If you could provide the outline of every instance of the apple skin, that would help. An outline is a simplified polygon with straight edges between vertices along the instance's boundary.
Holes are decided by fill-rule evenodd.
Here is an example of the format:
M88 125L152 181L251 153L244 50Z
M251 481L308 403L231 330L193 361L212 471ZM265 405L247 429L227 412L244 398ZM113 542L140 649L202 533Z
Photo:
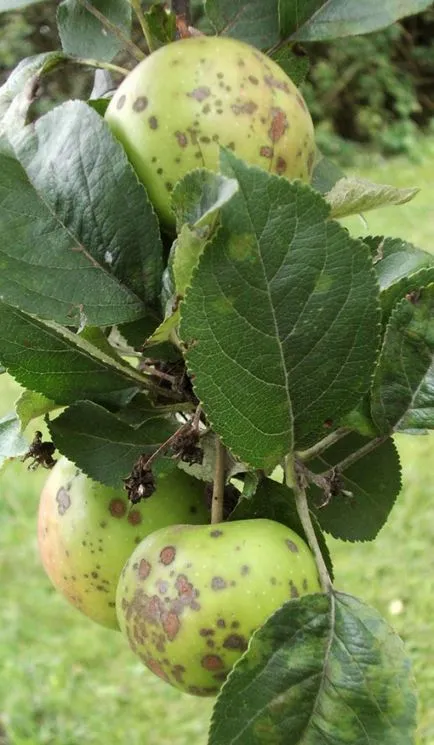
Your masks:
M266 519L256 519L199 526L181 525L164 528L148 536L133 552L122 571L116 598L119 625L131 648L156 675L186 693L203 696L215 695L235 663L247 648L252 633L263 624L267 617L288 600L310 593L321 591L314 559L307 546L299 536L284 525Z
M122 568L130 555L144 537L156 530L181 520L202 523L209 518L204 495L204 484L177 469L158 479L157 489L151 497L131 507L124 490L111 488L91 480L66 458L61 458L53 468L42 490L38 518L38 538L40 554L45 571L55 587L70 603L95 622L113 629L118 629L115 607L116 588Z
M113 133L122 143L162 222L168 228L174 228L175 219L170 207L172 187L189 171L202 166L216 172L219 168L219 145L229 148L242 160L292 180L298 178L306 182L310 181L315 154L314 131L310 115L303 98L292 81L275 62L251 46L232 38L203 36L179 40L159 49L137 65L121 84L107 108L105 118Z

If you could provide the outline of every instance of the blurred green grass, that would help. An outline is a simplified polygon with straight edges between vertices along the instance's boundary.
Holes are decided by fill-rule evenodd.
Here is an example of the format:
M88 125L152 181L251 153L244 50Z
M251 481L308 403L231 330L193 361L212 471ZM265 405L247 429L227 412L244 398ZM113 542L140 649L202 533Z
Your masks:
M37 553L36 520L38 494L47 473L41 471L30 474L21 463L9 463L0 476L0 745L96 745L106 741L110 745L205 745L212 701L186 696L169 687L146 670L130 652L120 635L92 624L68 605L51 587L42 570ZM432 526L434 522L434 502L432 495L434 437L397 437L403 468L403 488L389 521L374 543L354 545L328 540L335 561L336 585L376 606L403 637L412 660L420 695L418 745L434 744L434 674L432 649L434 601L434 562L432 548ZM368 226L366 230L358 217L344 221L352 232L400 236L427 250L434 249L434 223L432 177L434 170L434 142L426 142L427 158L417 165L400 158L356 171L360 176L401 186L418 185L423 189L413 202L400 208L390 208L367 214ZM0 416L11 409L20 389L5 375L0 376Z

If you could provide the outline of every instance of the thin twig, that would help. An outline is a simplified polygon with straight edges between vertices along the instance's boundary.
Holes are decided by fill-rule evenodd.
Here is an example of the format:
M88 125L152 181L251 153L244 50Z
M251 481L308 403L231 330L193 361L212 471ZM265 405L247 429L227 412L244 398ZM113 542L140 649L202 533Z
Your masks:
M297 452L297 456L301 461L306 462L318 456L331 446L348 434L349 434L350 430L345 428L341 428L328 435L311 447L303 451Z
M358 450L352 453L340 462L334 465L332 470L339 472L341 472L347 469L356 462L385 442L391 435L386 435L374 439ZM331 472L329 471L319 475L324 476Z
M186 424L181 425L172 436L171 436L154 451L150 457L146 460L145 464L148 469L154 461L168 450L172 444L179 436L183 431L191 428L190 421Z
M217 436L216 439L216 456L214 477L211 512L211 523L213 524L222 522L223 518L224 498L225 476L225 471L226 449Z
M101 23L103 27L118 39L122 44L137 61L141 61L146 56L142 50L122 33L119 28L108 19L95 7L92 4L89 0L79 0L79 3Z
M330 593L332 589L332 582L322 555L312 522L308 505L306 493L306 485L304 477L304 472L299 470L294 459L288 456L286 464L286 479L287 483L293 483L292 487L294 491L297 511L310 547L315 559L318 571L320 582L324 593Z

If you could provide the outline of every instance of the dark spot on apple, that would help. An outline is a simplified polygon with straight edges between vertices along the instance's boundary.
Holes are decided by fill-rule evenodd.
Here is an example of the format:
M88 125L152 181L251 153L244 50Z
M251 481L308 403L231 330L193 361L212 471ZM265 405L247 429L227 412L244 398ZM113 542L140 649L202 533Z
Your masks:
M224 663L221 657L213 654L209 654L204 656L201 661L201 664L203 668L209 671L216 671L220 670L224 667Z
M169 586L169 584L167 581L163 580L160 579L156 584L158 592L161 594L166 594L168 590Z
M150 128L154 130L158 128L158 121L156 117L155 116L151 116L148 121L149 123Z
M226 582L223 578L219 576L216 576L212 578L211 583L211 588L216 591L224 589L228 586Z
M201 151L197 151L195 154L195 158L198 159L202 159L203 157Z
M166 673L158 661L152 658L148 658L144 660L147 667L155 674L159 677L168 682L168 677Z
M190 608L195 611L199 611L201 608L200 604L197 601L193 600L190 604Z
M211 107L209 103L207 103L202 109L202 113L204 114L208 114L211 110Z
M181 148L185 148L188 144L188 139L186 134L185 133L178 130L174 134L177 140L178 144Z
M241 575L244 576L250 573L250 567L247 565L243 565L241 568Z
M175 584L179 596L187 596L192 598L196 597L192 583L189 582L187 577L183 574L179 574L177 578Z
M134 540L134 543L137 545L141 542L142 538L141 536L136 536Z
M218 73L217 74L217 78L222 79L224 78L224 73L220 72Z
M157 157L155 156L154 155L151 159L151 162L154 163L157 161Z
M200 636L205 637L212 636L216 633L215 632L212 628L201 628L199 632Z
M277 159L276 166L276 171L279 175L284 173L285 172L287 168L287 164L285 159L281 156L280 155Z
M265 158L272 159L273 157L274 152L272 147L268 146L262 146L260 149L260 155Z
M306 578L304 578L303 581L302 586L305 591L309 590L308 589L308 582Z
M216 694L218 691L218 687L207 687L193 686L189 686L187 690L193 695L202 696L208 696Z
M247 649L248 644L246 639L242 635L236 634L231 634L226 637L223 643L223 647L227 649L234 649L244 651Z
M138 510L134 510L129 513L127 520L132 525L137 525L141 523L142 521L142 517L139 511Z
M290 591L290 595L292 599L297 598L299 597L299 593L293 581L291 580L289 581Z
M239 58L237 62L238 66L243 67L245 66L245 63L243 59L241 58Z
M231 151L235 151L235 144L233 141L231 142L227 145L227 148L233 150Z
M211 142L211 138L207 136L203 136L201 137L200 138L200 142L207 144Z
M170 193L173 189L173 184L170 182L166 182L165 185L165 187Z
M109 600L108 605L110 608L114 608L116 607L116 603L114 601L110 601Z
M217 627L222 628L226 628L226 623L224 619L219 618L216 623Z
M139 113L143 111L147 108L148 104L148 99L146 96L142 96L137 98L134 102L132 107L135 112Z
M308 167L309 174L311 173L313 166L315 158L315 152L313 151L312 150L309 154L307 163Z
M215 538L217 538L223 535L223 531L218 529L217 529L210 531L210 537Z
M218 134L214 134L212 137L212 139L214 142L218 142L219 140L219 136Z
M299 551L298 547L297 546L294 542L289 539L285 539L285 542L287 546L292 553L298 553Z
M305 103L304 100L301 95L297 93L296 96L297 101L301 108L305 111L307 111L307 108Z
M162 175L163 173L163 168L161 167L159 167L156 172L157 172L158 175Z
M173 641L176 637L180 628L180 621L178 615L170 611L167 615L163 616L162 625L165 632L169 641Z
M222 671L224 672L220 672L214 673L212 677L216 680L219 681L225 681L228 675L228 671Z
M126 96L125 95L121 95L117 101L116 106L116 107L118 110L122 109L124 105L126 100Z
M235 115L245 114L250 115L254 114L258 107L256 103L252 101L244 102L238 104L231 104L231 108Z
M240 622L238 621L233 621L231 624L231 628L234 629L239 628L240 624Z
M277 581L275 577L271 577L270 580L270 584L272 585L276 585L277 583Z
M257 85L259 84L259 81L257 77L253 75L249 75L248 79L252 84Z
M69 494L63 486L58 491L56 495L57 509L59 515L63 516L71 506L71 499Z
M126 504L124 500L117 498L115 498L110 501L109 506L109 511L112 516L116 518L120 518L124 516L127 510Z
M207 639L206 644L209 648L214 648L215 646L215 642L211 639Z
M184 666L177 664L170 671L177 682L182 683L182 677L186 670Z
M159 558L160 563L166 566L170 564L174 561L176 554L176 548L173 546L166 546L161 550Z
M285 133L288 127L288 121L285 112L281 109L276 107L272 107L271 112L272 121L268 131L268 135L273 143L278 141Z
M187 96L194 99L199 102L203 101L211 95L210 87L205 86L201 86L188 93L187 92Z
M94 579L98 578L98 572L94 571L93 572L92 570L91 575Z
M104 529L106 526L107 528L107 521L104 520L99 523L100 527Z
M264 76L264 81L267 86L277 89L282 90L287 93L291 93L289 87L286 81L281 81L275 78L271 75Z

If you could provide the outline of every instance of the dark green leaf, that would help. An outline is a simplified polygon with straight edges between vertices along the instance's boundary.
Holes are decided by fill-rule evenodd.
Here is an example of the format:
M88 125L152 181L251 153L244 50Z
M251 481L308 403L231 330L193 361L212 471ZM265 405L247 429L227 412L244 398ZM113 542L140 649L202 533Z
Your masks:
M401 640L375 610L353 597L339 592L332 595L312 595L288 602L272 616L253 637L246 653L236 665L223 688L215 706L209 741L209 745L348 745L410 745L415 741L416 699L410 665Z
M392 313L387 327L381 352L372 387L372 416L380 431L387 433L394 428L403 429L434 429L434 283L397 304Z
M152 452L176 430L177 423L163 417L156 411L148 416L139 427L133 428L97 404L87 401L80 401L67 409L58 417L50 422L49 429L57 448L90 477L110 486L119 487L123 479L130 474L135 463L141 454Z
M296 442L297 448L307 447L323 435L331 420L336 421L355 406L369 386L377 351L379 308L376 279L366 247L350 237L345 229L328 219L328 209L322 198L308 187L247 166L227 153L222 157L225 173L238 179L241 190L221 209L221 227L203 254L181 307L181 338L186 345L188 366L194 377L195 389L213 426L237 457L255 468L273 468Z
M18 9L27 6L35 4L42 2L42 0L0 0L0 13Z
M342 492L326 501L323 493L316 486L311 486L308 493L310 506L315 513L322 528L337 538L352 541L364 541L373 539L386 522L401 488L401 474L399 457L392 438L387 441L346 469L342 474ZM324 472L335 466L345 458L365 445L373 438L365 438L355 433L351 433L330 448L318 458L308 464L309 468L318 473Z
M223 205L231 199L238 189L238 182L234 179L228 178L218 173L214 173L206 169L197 169L188 173L182 180L178 182L172 194L172 206L175 213L178 232L185 223L191 226L208 227L208 234L217 220L219 212Z
M128 0L94 0L90 3L96 10L111 23L111 31L107 30L99 19L85 8L83 3L78 0L63 0L58 7L57 16L57 22L63 50L69 54L80 57L98 59L104 61L110 61L123 46L121 35L129 39L131 28L131 6ZM114 33L117 28L118 34Z
M381 292L380 298L383 314L383 324L386 324L396 303L402 299L409 293L416 291L434 281L434 256L401 239L378 237L364 238L364 242L370 247L372 254Z
M310 68L309 57L305 54L295 54L291 45L285 45L287 46L280 47L274 52L270 56L284 71L291 79L298 88L304 81Z
M24 430L30 422L34 419L44 415L58 408L58 404L41 394L31 390L24 390L15 405L16 414L20 420L22 430Z
M268 48L274 45L279 39L278 0L229 0L206 0L205 6L207 15L217 34L237 38L261 49Z
M87 398L104 402L105 397L143 383L143 379L134 369L119 363L76 335L66 329L47 325L7 305L0 303L0 359L11 375L23 386L40 393L59 404L66 404L78 399Z
M242 498L231 514L230 519L237 520L263 518L276 521L285 525L293 530L307 542L308 540L298 515L293 492L285 485L265 477L259 484L253 496L249 498ZM333 578L333 569L330 554L322 532L318 525L314 514L311 514L317 538L331 578Z
M168 10L161 4L155 4L144 14L147 23L149 39L147 38L148 44L150 41L151 52L175 40L176 36L176 15Z
M8 458L12 458L22 456L28 451L28 444L21 433L21 422L13 411L0 419L0 469Z
M362 2L343 0L279 0L279 12L281 37L301 41L317 41L367 33L386 27L403 17L415 14L423 11L431 4L431 0L385 0L380 3L376 0L366 0Z

